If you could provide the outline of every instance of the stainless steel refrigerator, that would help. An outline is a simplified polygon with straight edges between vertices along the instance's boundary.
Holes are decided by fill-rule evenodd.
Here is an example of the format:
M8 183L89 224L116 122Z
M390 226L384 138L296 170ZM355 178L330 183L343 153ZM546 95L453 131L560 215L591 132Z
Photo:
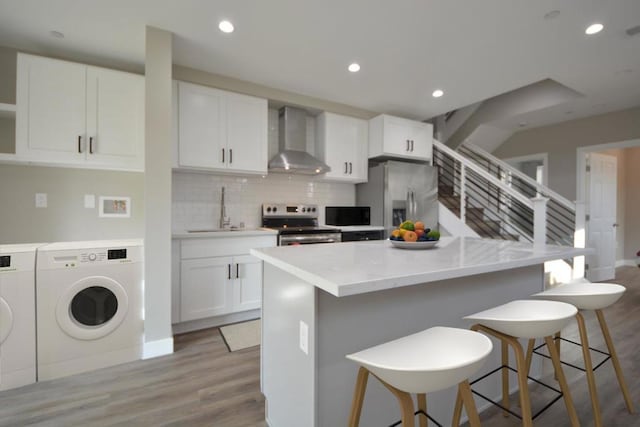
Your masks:
M371 206L371 225L384 225L386 237L405 220L420 221L424 222L425 226L432 229L438 228L438 197L437 168L430 165L419 164L396 161L385 161L369 168L368 182L356 185L356 202L358 206Z

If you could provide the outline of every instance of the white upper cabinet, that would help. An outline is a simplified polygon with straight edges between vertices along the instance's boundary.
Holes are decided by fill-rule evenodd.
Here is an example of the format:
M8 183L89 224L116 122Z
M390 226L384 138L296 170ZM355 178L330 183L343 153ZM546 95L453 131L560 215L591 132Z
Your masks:
M374 118L369 121L369 158L382 157L390 157L429 161L432 159L433 128L431 124L406 119L387 115L381 115Z
M23 54L18 54L17 83L16 153L20 159L54 165L143 171L144 167L144 80L142 76L69 62Z
M317 117L316 130L317 135L316 142L316 155L332 168L325 175L326 180L332 180L356 183L367 181L368 167L367 149L368 151L368 124L366 120L324 112Z
M265 99L233 93L183 82L178 82L178 167L205 169L220 171L256 174L267 174L268 143L267 138L268 126L267 121L268 107Z

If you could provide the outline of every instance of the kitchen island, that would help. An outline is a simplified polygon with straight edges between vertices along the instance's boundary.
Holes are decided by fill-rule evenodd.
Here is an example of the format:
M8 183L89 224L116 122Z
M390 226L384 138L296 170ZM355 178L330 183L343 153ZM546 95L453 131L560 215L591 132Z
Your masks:
M261 370L261 385L267 401L266 418L270 427L333 427L346 425L358 367L344 358L347 354L437 325L468 328L462 317L512 300L525 298L544 289L544 261L568 259L588 253L585 249L551 246L536 248L524 243L474 238L441 238L437 248L426 250L405 250L393 248L389 241L375 241L253 249L251 254L263 260L263 288ZM370 381L361 418L361 426L387 426L400 419L395 399L377 381ZM428 395L429 411L441 424L449 424L455 400L455 389ZM489 396L499 396L499 374L476 384L480 391ZM494 350L484 369L499 366L499 345ZM537 375L540 363L533 365L532 374Z

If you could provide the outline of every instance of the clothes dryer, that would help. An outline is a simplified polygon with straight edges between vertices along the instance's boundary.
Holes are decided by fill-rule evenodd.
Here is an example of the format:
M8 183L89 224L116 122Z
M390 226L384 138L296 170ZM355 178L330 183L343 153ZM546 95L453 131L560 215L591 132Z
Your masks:
M143 247L142 240L115 240L110 241L68 242L49 244L39 249L37 259L36 286L37 314L37 341L38 347L37 364L39 380L48 380L140 359L142 355L143 337Z
M35 303L35 271L36 249L44 244L19 244L17 245L0 245L0 390L5 390L26 385L36 382L36 326Z

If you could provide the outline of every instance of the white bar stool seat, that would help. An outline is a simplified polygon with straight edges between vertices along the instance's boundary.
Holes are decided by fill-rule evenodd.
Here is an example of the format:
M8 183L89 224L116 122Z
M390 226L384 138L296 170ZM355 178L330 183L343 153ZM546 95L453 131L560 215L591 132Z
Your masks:
M563 328L578 312L577 308L564 302L537 300L516 300L463 318L477 323L470 329L484 332L497 338L502 341L502 377L503 393L502 406L508 410L509 406L508 361L508 345L513 348L516 358L523 426L529 427L533 425L533 420L529 396L527 379L529 369L525 359L524 352L518 338L544 338L550 353L572 426L579 426L578 418L560 362L559 357L553 344L552 336ZM456 412L454 420L459 418Z
M531 296L535 298L572 304L580 310L595 310L616 374L629 413L634 413L633 405L611 337L602 310L618 301L626 290L624 286L612 283L592 283L585 279L578 279L571 282L551 288ZM602 426L602 421L589 347L588 336L584 318L579 311L575 316L577 321L580 335L580 345L582 349L585 368L583 370L586 374L591 398L594 417L594 422L596 427ZM531 362L531 355L534 350L534 340L530 340L528 349L527 364ZM559 332L556 336L556 347L559 353L560 347L560 336Z
M345 357L361 365L358 375L349 426L358 426L369 372L380 380L399 400L402 410L402 422L405 427L414 426L413 402L409 392L418 394L418 412L426 412L426 393L445 389L458 384L461 397L472 425L479 425L479 420L467 379L481 368L492 349L492 343L486 336L469 330L446 327L434 327L429 329L363 350ZM426 425L426 419L421 418L420 425Z

